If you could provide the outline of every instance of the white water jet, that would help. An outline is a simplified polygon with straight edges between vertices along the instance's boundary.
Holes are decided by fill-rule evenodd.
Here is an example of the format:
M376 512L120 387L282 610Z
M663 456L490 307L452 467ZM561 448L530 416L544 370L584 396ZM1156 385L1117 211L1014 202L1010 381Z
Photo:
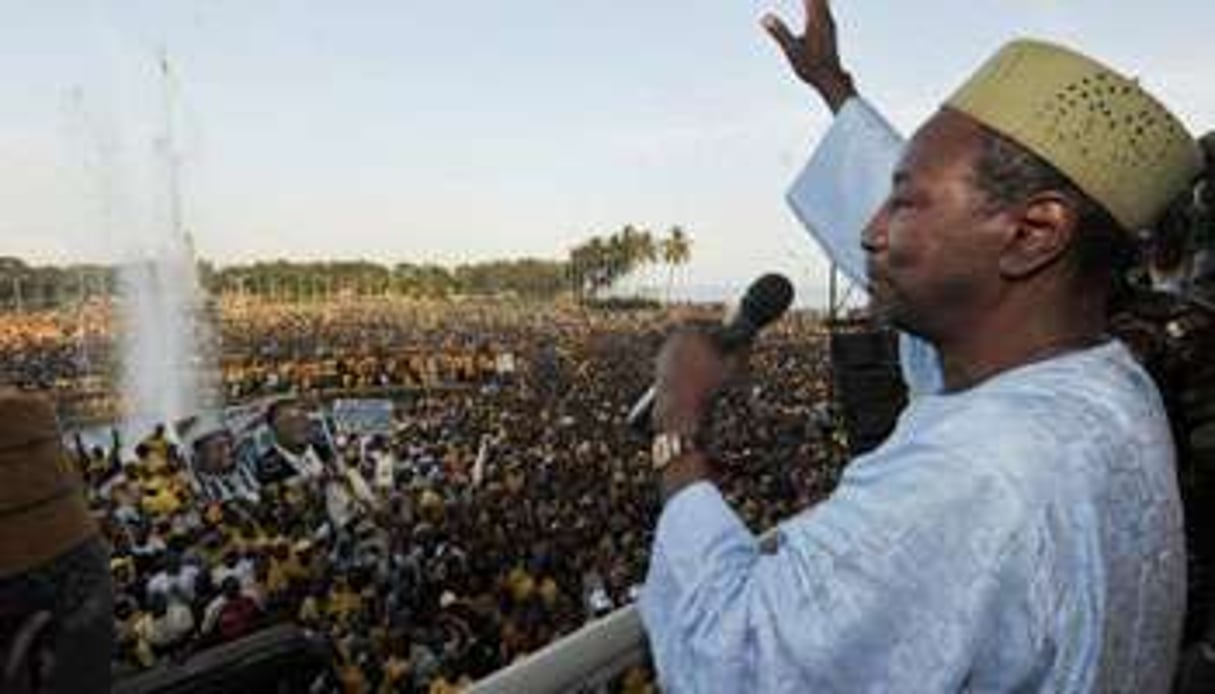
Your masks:
M173 423L199 412L213 400L206 392L213 365L204 353L203 303L192 256L183 239L173 239L153 255L121 266L120 274L122 341L122 392L126 440L132 442L145 435L158 423Z
M216 405L218 379L204 292L200 285L193 245L186 230L182 188L182 155L176 133L176 86L167 60L161 56L154 76L147 58L118 76L128 89L99 94L110 108L97 111L97 104L86 104L83 91L77 94L77 109L86 141L87 167L98 205L100 225L119 258L119 295L116 307L119 379L123 419L121 426L125 443L131 447L160 423L172 424Z
M125 428L136 436L161 422L171 425L214 404L214 394L206 392L215 372L214 357L206 347L210 334L205 319L205 297L197 275L197 261L183 218L181 171L182 162L174 127L176 115L174 84L167 57L161 56L160 69L164 99L163 129L153 147L153 156L161 173L160 228L154 235L152 244L143 248L144 255L122 266L120 279L123 332L123 395L126 417Z

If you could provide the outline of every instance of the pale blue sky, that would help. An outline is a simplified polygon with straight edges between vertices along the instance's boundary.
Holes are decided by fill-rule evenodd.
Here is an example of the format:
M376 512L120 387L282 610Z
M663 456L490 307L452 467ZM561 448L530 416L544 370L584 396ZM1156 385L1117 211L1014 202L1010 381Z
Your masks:
M822 263L781 198L827 121L825 109L790 75L757 20L769 8L800 20L800 0L615 0L530 0L331 2L236 0L90 2L0 0L0 204L0 253L47 259L112 259L128 245L121 228L164 195L154 182L150 142L161 126L155 56L163 45L174 64L186 216L203 254L224 262L282 256L454 262L501 256L559 256L589 233L611 231L628 222L662 229L678 222L691 230L697 243L687 283L741 286L762 270L785 270L807 290L821 279ZM1006 39L1022 34L1063 40L1143 79L1197 131L1215 125L1215 92L1207 67L1215 64L1215 4L1206 0L1139 2L1088 0L835 0L845 56L863 90L904 129L914 128L967 73Z

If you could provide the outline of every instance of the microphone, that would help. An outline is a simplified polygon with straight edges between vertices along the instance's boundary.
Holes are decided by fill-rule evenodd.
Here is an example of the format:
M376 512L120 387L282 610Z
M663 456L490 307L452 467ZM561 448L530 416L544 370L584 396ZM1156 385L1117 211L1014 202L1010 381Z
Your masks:
M729 354L748 346L760 330L784 314L791 304L794 296L793 286L787 278L777 273L770 273L762 276L750 285L735 311L726 318L721 329L714 332L713 337L722 354ZM652 434L652 413L656 392L655 386L651 386L635 403L629 412L626 420L629 427L637 433L648 436Z

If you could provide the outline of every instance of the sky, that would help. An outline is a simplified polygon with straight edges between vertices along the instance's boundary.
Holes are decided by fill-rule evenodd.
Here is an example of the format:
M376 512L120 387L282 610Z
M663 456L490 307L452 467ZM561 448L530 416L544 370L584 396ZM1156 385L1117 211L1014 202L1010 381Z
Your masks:
M807 87L797 82L757 22L770 9L800 24L801 0L541 0L292 2L273 0L0 0L0 176L0 252L41 262L118 260L167 232L170 171L175 171L182 217L201 255L224 264L282 257L454 263L518 256L560 257L589 235L611 233L629 222L660 232L677 223L692 232L694 261L680 275L680 285L735 291L766 270L783 271L795 280L804 301L823 294L826 263L784 203L783 194L829 123L829 114ZM1004 41L1020 35L1060 40L1140 78L1196 132L1215 126L1215 87L1202 68L1215 64L1215 4L1206 0L1158 0L1148 3L1101 0L835 0L842 52L862 91L906 133L927 117L945 96ZM158 73L160 55L168 56L171 79Z

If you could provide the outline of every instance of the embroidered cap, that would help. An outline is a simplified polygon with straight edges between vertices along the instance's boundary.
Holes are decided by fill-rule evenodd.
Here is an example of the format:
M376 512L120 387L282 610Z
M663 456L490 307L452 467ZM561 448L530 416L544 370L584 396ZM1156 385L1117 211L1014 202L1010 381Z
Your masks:
M1134 232L1151 226L1177 196L1187 189L1202 170L1202 153L1195 139L1178 120L1135 81L1087 57L1061 46L1034 40L1016 40L998 51L945 103L1025 147L1055 167L1108 212L1128 231Z

